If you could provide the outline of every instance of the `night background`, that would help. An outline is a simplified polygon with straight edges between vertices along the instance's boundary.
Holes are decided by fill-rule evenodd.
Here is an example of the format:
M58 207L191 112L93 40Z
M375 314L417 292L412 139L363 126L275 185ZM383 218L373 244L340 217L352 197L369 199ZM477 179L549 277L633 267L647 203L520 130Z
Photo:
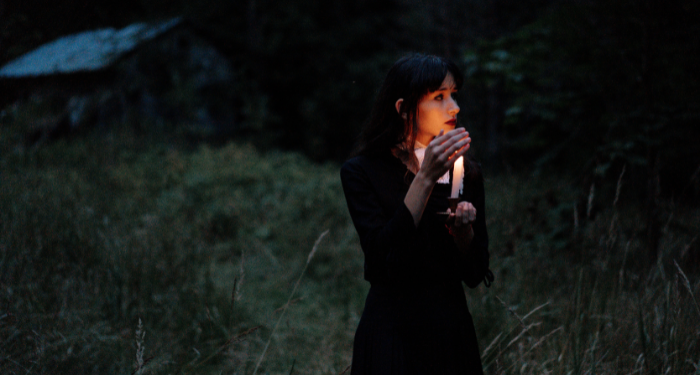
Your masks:
M353 338L369 285L363 279L363 256L345 205L339 175L387 70L399 57L412 52L439 54L455 61L466 77L459 95L460 124L472 134L472 152L484 167L487 217L494 285L466 291L487 374L700 374L700 117L700 2L693 0L443 0L313 1L291 0L125 0L119 3L72 0L53 2L29 0L0 2L0 374L348 374ZM117 48L116 36L138 29L142 39L124 51L108 50L99 68L62 71L55 51L38 59L47 66L40 73L20 73L33 65L15 60L62 37L111 28L99 44L83 44L72 63L101 48ZM60 50L69 51L79 39L63 39Z

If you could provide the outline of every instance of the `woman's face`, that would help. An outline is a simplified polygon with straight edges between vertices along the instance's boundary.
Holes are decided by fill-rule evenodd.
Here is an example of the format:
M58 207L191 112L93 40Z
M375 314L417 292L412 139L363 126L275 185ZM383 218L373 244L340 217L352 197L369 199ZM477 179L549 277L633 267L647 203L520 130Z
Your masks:
M455 128L456 124L456 116L460 109L456 101L456 95L457 89L452 75L448 73L442 83L438 90L429 93L420 99L417 108L418 132L416 140L426 146L442 129L446 132Z

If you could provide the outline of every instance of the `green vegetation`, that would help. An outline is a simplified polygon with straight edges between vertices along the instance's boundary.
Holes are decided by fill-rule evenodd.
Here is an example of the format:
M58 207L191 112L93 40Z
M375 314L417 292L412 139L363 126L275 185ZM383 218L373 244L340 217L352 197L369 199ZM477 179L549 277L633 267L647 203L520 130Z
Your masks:
M200 145L194 138L212 140L192 126L144 119L130 109L115 123L100 127L83 126L61 139L50 140L49 131L66 107L71 90L0 93L0 374L244 374L261 373L343 373L350 362L352 340L367 290L357 237L347 214L338 174L338 161L346 157L386 70L401 54L416 51L450 56L462 67L467 79L460 100L460 119L473 136L475 154L484 161L494 286L467 291L488 374L700 374L700 232L698 148L700 108L699 2L517 0L418 2L405 0L314 2L290 0L127 1L113 4L74 0L59 3L9 2L0 6L5 26L0 32L2 64L56 37L80 31L186 15L188 26L231 60L236 81L212 98L194 97L187 85L160 87L174 106L188 108L196 103L236 107L244 134L228 133L212 145ZM159 82L182 82L177 72L163 68ZM308 257L317 239L326 231L313 256Z
M20 121L4 126L0 143L4 152L0 161L0 373L192 374L253 373L268 340L270 344L257 373L341 373L350 363L352 339L368 285L362 280L362 254L345 206L336 163L318 165L297 154L276 151L262 152L247 144L231 143L219 148L204 146L194 148L137 136L125 125L108 134L94 132L27 150L17 145ZM700 227L698 211L662 201L663 226L658 264L649 273L637 255L645 249L644 224L623 174L617 197L591 194L589 206L575 208L578 195L565 178L546 178L524 174L500 174L486 179L488 217L495 282L491 289L481 287L467 292L488 373L563 374L608 373L698 373L700 365L700 287L697 237ZM328 229L307 266L308 255L320 234Z

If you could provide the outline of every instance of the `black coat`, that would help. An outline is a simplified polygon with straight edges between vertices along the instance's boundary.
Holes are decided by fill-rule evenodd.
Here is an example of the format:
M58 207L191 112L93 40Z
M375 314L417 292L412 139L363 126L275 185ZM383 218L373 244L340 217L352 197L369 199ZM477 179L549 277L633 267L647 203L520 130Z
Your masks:
M419 225L415 227L412 216L403 201L414 176L402 162L388 152L379 156L359 156L349 160L342 166L341 177L348 208L359 237L365 257L365 278L371 286L355 338L351 374L482 374L479 351L471 316L467 307L462 281L472 288L477 286L489 272L488 239L485 222L483 180L480 171L476 177L465 182L463 199L472 203L476 207L477 215L473 227L475 235L467 255L459 251L445 225L445 216L436 214L447 210L447 198L450 193L450 184L436 184L430 196Z

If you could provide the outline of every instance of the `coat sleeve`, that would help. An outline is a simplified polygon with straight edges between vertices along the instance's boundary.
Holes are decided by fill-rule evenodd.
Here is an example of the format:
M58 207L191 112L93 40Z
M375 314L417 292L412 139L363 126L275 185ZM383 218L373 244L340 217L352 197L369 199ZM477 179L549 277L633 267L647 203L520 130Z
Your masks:
M488 234L486 229L485 206L485 197L483 176L479 171L478 175L467 184L469 193L465 195L465 199L473 204L477 213L475 221L472 225L474 232L474 237L470 246L467 254L462 254L463 262L463 271L462 280L471 288L477 287L483 280L486 286L490 286L493 276L489 268Z
M415 244L419 236L411 214L402 200L393 213L386 214L377 186L383 185L375 181L376 177L358 162L349 161L345 163L341 169L341 180L350 215L360 238L361 247L365 255L365 278L371 282L392 277L392 267L401 262L401 257L410 256L406 252L412 248L411 244Z

